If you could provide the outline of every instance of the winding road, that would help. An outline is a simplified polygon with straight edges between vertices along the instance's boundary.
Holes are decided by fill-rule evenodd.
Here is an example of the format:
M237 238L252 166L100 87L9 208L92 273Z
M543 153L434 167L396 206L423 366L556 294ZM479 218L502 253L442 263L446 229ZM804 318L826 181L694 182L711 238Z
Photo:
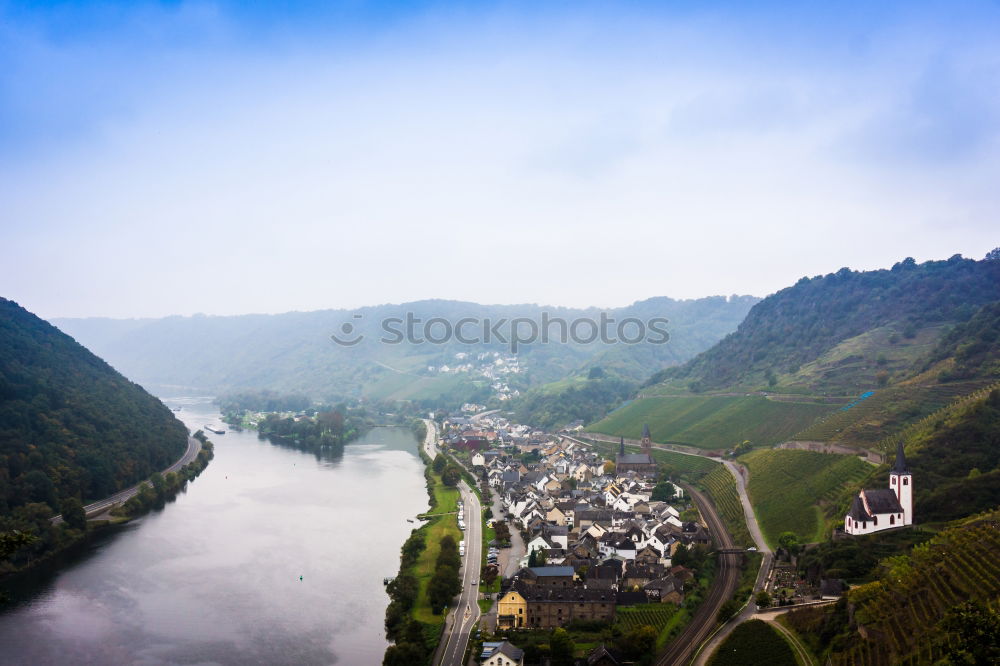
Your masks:
M99 501L84 506L84 511L88 519L100 514L116 505L122 504L137 494L140 488L148 480L144 480L138 484ZM196 458L201 449L201 442L193 437L189 436L185 452L183 456L161 473L165 474L176 471ZM62 515L56 515L51 520L52 524L57 525L63 522Z

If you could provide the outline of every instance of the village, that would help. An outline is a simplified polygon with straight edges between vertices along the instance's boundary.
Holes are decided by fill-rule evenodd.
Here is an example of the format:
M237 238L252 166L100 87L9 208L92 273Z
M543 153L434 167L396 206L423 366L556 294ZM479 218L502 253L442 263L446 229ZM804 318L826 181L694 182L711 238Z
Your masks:
M468 410L444 417L441 446L481 481L486 516L497 537L490 543L482 580L490 582L479 598L491 603L480 624L480 633L495 640L484 640L479 662L491 666L524 663L523 641L531 642L535 634L561 627L605 628L602 636L611 639L616 616L625 609L661 604L664 613L672 613L705 583L703 573L713 539L682 487L662 477L651 455L651 440L646 428L641 453L626 453L622 442L613 460L565 430L553 435L512 423L496 412L469 416ZM625 657L608 639L594 646L590 654L594 664L623 664Z

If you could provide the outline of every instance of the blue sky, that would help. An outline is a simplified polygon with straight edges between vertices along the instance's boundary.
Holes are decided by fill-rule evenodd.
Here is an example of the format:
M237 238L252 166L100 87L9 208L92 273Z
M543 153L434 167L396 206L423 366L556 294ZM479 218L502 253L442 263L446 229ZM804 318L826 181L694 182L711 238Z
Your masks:
M195 313L279 312L440 298L506 303L615 306L656 295L684 298L734 293L766 295L806 275L889 266L907 255L923 260L961 254L978 258L997 245L1000 225L1000 3L974 3L592 3L290 3L15 3L0 2L0 292L44 316L154 316Z

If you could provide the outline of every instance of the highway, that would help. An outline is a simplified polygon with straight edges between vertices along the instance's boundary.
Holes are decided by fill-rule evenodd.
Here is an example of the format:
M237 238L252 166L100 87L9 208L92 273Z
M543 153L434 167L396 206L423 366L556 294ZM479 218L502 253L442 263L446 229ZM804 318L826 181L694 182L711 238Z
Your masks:
M462 590L459 595L457 603L450 613L442 639L443 649L440 653L439 665L446 666L462 666L470 635L476 627L481 613L478 603L480 573L482 554L482 512L478 497L463 480L459 485L463 500L466 528L464 535L466 550L460 574L462 579Z
M147 481L143 481L138 484L111 496L83 507L88 518L101 513L115 505L122 504L137 494L140 487ZM181 458L162 472L163 474L174 472L195 459L201 449L201 441L189 436L187 449ZM56 515L51 520L52 524L56 525L63 522L62 515Z
M463 512L466 529L463 534L466 548L460 571L462 589L446 618L444 632L433 663L445 666L462 666L470 635L476 627L481 614L478 602L480 574L482 558L482 511L479 498L463 479L458 485L464 505ZM423 419L428 431L422 449L433 460L437 454L437 427L433 420Z
M678 666L687 664L695 650L710 634L716 625L716 618L721 607L734 594L740 578L743 553L721 553L717 555L718 565L715 578L705 598L699 606L687 627L669 646L656 662L660 666ZM690 494L706 522L717 549L729 549L734 547L731 537L718 515L714 506L706 495L687 484L682 484L686 492Z

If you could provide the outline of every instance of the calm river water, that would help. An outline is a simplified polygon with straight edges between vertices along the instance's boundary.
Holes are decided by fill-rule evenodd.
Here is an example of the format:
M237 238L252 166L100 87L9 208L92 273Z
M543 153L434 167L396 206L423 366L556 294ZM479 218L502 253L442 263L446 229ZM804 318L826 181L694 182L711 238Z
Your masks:
M379 664L386 645L382 620L388 600L381 580L398 572L399 550L414 525L406 521L427 508L427 497L414 436L405 428L378 428L348 447L340 459L325 459L258 440L255 431L212 436L216 458L176 501L89 547L58 570L36 574L31 591L8 589L16 605L0 616L0 663L22 664ZM178 415L191 429L222 420L206 398L164 398L169 406L183 406Z

